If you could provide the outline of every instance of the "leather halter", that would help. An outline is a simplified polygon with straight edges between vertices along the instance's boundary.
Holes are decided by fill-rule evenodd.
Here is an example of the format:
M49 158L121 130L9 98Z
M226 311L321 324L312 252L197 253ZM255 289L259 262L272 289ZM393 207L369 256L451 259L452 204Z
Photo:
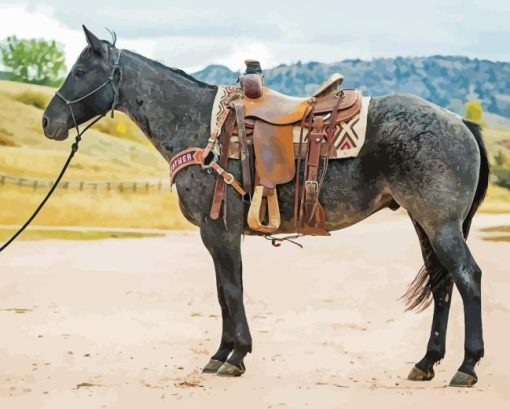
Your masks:
M111 73L107 80L87 94L81 97L71 100L68 99L63 96L60 91L57 91L55 95L62 99L69 108L74 124L76 130L78 135L81 135L79 130L79 126L75 118L74 111L73 113L72 105L82 101L87 98L93 95L107 85L110 84L114 93L114 96L111 107L111 117L114 118L114 111L118 104L120 91L119 88L120 81L122 80L122 68L119 64L122 51L121 49L118 54ZM105 116L104 113L97 118L95 122ZM116 84L115 76L118 72L119 78Z

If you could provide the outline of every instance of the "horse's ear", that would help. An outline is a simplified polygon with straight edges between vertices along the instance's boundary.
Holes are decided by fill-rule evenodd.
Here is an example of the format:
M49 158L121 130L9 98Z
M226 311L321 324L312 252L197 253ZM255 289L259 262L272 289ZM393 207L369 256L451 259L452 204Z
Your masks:
M85 25L82 25L86 38L88 44L94 52L94 53L100 57L104 56L106 52L106 48L104 43L91 32L87 29Z

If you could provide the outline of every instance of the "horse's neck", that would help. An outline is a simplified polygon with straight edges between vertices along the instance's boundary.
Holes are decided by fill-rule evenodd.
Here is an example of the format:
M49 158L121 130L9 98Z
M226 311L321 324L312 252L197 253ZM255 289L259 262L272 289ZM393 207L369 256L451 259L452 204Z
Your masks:
M178 72L145 59L131 52L125 52L123 60L123 81L121 87L121 98L119 109L128 114L133 121L137 124L158 150L167 160L179 151L191 146L200 146L205 145L209 136L211 110L216 91L215 87L205 86L191 80Z

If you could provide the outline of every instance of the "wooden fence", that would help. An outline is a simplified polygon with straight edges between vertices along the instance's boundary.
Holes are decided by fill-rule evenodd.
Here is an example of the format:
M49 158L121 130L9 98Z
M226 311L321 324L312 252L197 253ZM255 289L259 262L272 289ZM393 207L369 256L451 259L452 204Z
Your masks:
M156 191L167 191L170 189L169 180L151 179L146 180L106 181L87 181L65 180L61 181L57 190L90 191L106 191L104 192L116 191L122 193L146 193ZM0 173L0 186L9 185L31 188L34 192L41 188L47 190L54 184L54 180L48 179L34 178L23 176Z

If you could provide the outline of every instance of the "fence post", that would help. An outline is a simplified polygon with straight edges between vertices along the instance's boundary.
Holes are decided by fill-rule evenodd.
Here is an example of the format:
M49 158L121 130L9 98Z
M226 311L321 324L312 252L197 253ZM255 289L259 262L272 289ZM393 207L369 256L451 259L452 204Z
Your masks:
M18 186L22 186L24 178L23 180L23 178L19 178L18 181Z
M0 184L3 185L5 184L5 175L2 175L0 179Z
M133 192L136 192L137 190L137 184L135 181L133 184Z
M162 184L161 180L159 180L158 185L158 191L161 191L162 189Z
M84 183L85 182L81 181L79 186L79 190L82 191L83 191Z
M111 183L109 182L107 182L107 191L109 192L111 188Z
M119 185L119 192L122 193L123 193L123 185L122 181Z
M38 182L36 179L33 183L33 191L36 191L38 186Z
M145 190L146 194L149 190L149 182L146 182Z

